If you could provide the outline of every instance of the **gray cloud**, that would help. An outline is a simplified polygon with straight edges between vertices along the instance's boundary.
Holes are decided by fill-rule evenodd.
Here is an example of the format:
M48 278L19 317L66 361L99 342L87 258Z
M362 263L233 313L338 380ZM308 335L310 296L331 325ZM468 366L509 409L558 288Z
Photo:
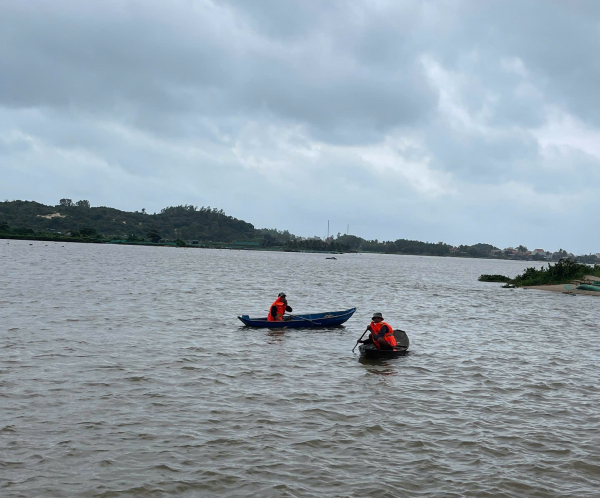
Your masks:
M316 32L314 39L294 40L287 45L274 41L261 32L249 31L253 23L241 18L239 12L213 6L197 12L188 12L177 1L172 12L162 12L167 17L159 19L144 12L147 4L135 3L134 11L122 13L117 2L108 3L106 9L59 9L60 2L49 13L18 4L6 9L4 42L15 49L4 54L0 60L7 73L0 89L0 99L8 106L41 106L81 109L137 119L139 126L154 127L156 121L196 112L211 116L268 113L278 118L308 123L320 138L348 140L374 139L392 126L413 122L431 110L436 102L419 65L408 55L389 70L374 66L365 72L343 44L329 32ZM213 16L224 15L223 21L215 23ZM236 32L229 32L237 23L243 26ZM295 15L286 20L291 24Z

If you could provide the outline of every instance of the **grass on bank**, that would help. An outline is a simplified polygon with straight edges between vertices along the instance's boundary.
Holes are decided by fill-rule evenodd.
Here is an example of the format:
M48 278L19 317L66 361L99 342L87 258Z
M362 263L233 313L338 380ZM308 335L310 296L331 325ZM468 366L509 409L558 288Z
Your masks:
M502 275L481 275L478 280L485 282L503 282L513 284L518 287L525 286L550 285L566 284L576 280L582 279L587 275L592 275L600 277L600 265L596 265L592 266L585 264L578 263L570 259L562 259L556 263L539 269L532 267L527 268L522 274L512 279Z

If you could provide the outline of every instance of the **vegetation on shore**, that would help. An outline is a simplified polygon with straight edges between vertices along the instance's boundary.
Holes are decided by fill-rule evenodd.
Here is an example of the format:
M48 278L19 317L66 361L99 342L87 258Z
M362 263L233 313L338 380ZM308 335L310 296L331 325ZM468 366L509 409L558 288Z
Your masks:
M255 238L255 229L251 224L226 215L223 211L208 207L178 206L165 208L160 213L148 214L145 210L129 212L107 207L91 207L87 200L74 202L69 199L61 199L57 206L48 206L32 201L20 201L0 202L0 223L5 234L8 229L14 233L25 230L30 235L50 232L62 236L70 236L78 239L85 238L108 239L157 242L161 240L218 240L224 242L232 241L238 238Z
M19 200L0 202L0 237L5 238L102 243L110 242L115 243L216 247L293 251L334 252L364 252L432 256L446 256L476 258L546 259L539 255L529 255L526 246L519 246L515 249L501 250L489 244L461 245L457 247L441 242L435 243L404 239L389 241L367 240L357 236L339 233L325 240L319 237L304 238L292 234L285 230L256 228L251 224L228 215L221 209L188 205L166 207L158 213L149 214L145 210L129 212L102 206L93 208L87 200L72 201L63 197L57 205L50 206L35 202ZM585 263L596 263L599 259L594 255L577 258ZM557 259L568 256L567 252L562 250L551 255Z
M484 274L479 277L478 281L489 282L497 282L510 283L511 281L512 280L508 277L502 275L496 274Z
M309 238L298 237L288 232L275 229L257 229L251 224L226 215L223 211L216 208L185 205L163 208L160 213L149 214L145 211L127 212L107 207L91 207L88 200L74 202L70 199L61 199L57 206L49 206L31 201L12 201L0 202L0 237L82 242L116 242L136 244L192 244L202 247L228 246L251 249L275 249L289 251L350 252L370 252L445 256L450 254L451 246L442 242L432 243L401 239L390 241L366 240L356 236L339 234L326 240L317 237ZM478 246L462 246L458 255L485 257Z
M527 286L550 285L556 285L569 283L575 280L581 280L587 275L592 275L600 277L600 265L596 264L593 266L579 263L571 259L562 259L554 264L550 264L546 267L539 268L529 267L520 275L512 279L502 275L480 275L479 280L485 282L503 282L511 284L517 287Z

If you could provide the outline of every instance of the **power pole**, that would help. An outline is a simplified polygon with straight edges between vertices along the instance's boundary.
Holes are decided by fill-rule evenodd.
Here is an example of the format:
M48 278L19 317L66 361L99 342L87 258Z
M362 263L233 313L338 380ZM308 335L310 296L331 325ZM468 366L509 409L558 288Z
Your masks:
M347 236L349 233L349 223L347 226Z
M327 239L329 239L329 232L330 228L329 225L329 221L328 219L328 224L327 235Z

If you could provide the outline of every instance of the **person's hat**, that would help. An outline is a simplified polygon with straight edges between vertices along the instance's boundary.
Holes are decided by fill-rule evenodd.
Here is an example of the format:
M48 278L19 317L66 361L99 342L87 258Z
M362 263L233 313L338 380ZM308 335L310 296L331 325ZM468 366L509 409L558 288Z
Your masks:
M373 313L372 319L379 318L383 320L383 318L382 313L376 312L377 313Z
M286 294L284 292L280 292L278 295L278 297L286 297Z

